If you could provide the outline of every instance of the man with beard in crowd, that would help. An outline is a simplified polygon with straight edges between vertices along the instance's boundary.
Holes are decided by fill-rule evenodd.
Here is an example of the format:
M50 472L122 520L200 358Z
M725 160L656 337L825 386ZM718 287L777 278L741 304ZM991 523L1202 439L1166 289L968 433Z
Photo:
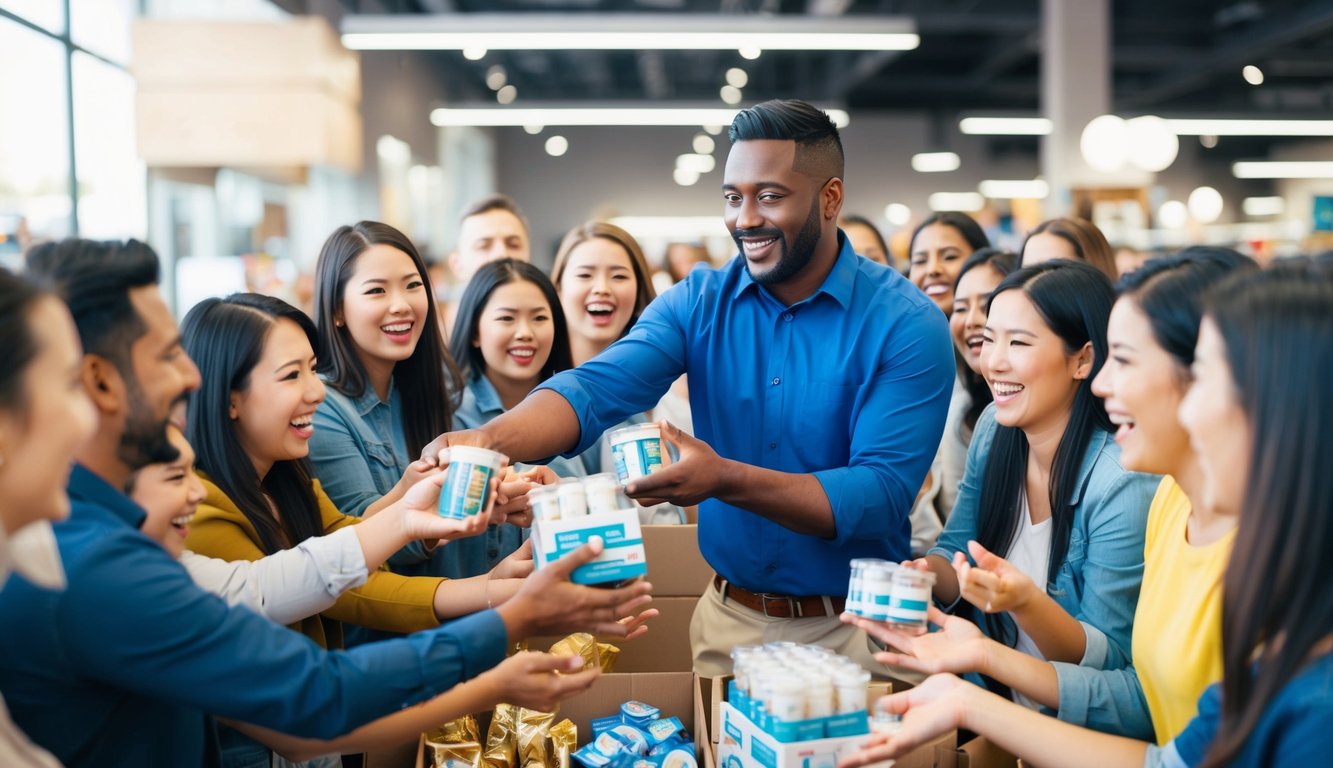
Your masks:
M680 456L674 463L626 488L641 503L699 504L700 549L718 575L693 614L691 637L696 671L707 676L730 672L732 646L776 640L822 644L880 672L865 635L841 623L851 558L876 557L897 561L910 557L909 512L939 443L951 390L954 367L946 322L933 304L893 269L858 258L836 225L843 200L844 157L838 131L825 113L801 101L769 101L739 113L732 124L723 188L725 222L741 252L721 269L699 268L648 307L626 337L583 366L557 375L516 407L477 430L448 434L427 450L462 444L490 446L520 461L580 453L613 424L652 407L677 377L688 373L696 439L664 423L662 436Z

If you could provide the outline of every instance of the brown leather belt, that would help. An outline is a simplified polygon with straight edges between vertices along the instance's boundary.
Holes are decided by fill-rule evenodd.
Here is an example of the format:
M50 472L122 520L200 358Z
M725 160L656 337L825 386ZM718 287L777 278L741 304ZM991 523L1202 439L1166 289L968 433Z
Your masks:
M719 575L715 575L713 584L724 600L731 600L744 607L770 618L800 618L836 616L843 612L845 605L845 599L841 597L833 597L811 596L797 597L751 592L728 582ZM825 599L833 608L833 613L829 614Z

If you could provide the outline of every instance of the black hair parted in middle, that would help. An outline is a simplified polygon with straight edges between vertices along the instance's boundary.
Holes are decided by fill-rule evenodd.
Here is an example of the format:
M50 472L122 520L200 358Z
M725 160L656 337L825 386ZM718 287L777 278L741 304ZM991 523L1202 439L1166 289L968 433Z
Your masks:
M185 350L198 366L202 380L201 388L189 398L186 437L196 452L198 466L240 510L256 530L267 555L289 548L323 532L318 504L313 489L313 472L308 458L276 462L261 480L236 431L236 423L230 417L231 394L249 388L252 372L262 357L264 346L274 326L283 318L297 324L315 350L318 338L313 322L300 310L278 298L252 293L237 293L222 299L210 298L192 308L181 323ZM270 512L269 499L280 512L281 522Z
M844 178L845 167L843 150L838 129L828 114L806 102L792 99L766 101L738 113L729 128L728 135L731 142L758 140L790 140L796 143L795 170L825 181L830 178Z
M556 373L573 367L567 324L557 291L549 278L538 268L527 262L506 258L487 263L476 272L465 288L461 298L450 340L452 354L462 370L465 381L474 381L485 375L486 365L482 351L474 342L478 337L481 316L495 290L506 284L525 281L537 285L550 307L554 333L550 353L540 372L540 378L544 381Z

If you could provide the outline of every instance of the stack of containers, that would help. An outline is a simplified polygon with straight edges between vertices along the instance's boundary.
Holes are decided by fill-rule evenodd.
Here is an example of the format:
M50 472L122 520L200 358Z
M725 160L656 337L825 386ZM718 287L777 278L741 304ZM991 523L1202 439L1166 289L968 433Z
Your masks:
M637 510L617 509L619 485L614 474L605 473L583 478L566 478L557 483L531 489L528 494L533 516L532 533L534 564L538 570L598 536L603 542L603 551L596 559L574 570L570 580L582 584L622 583L646 575L647 567Z
M860 735L870 732L866 702L871 675L856 663L825 648L793 643L771 643L760 646L737 646L732 653L734 676L728 692L728 702L762 730L781 743Z
M846 610L861 617L891 624L903 631L915 634L924 634L928 628L927 614L936 578L933 572L903 566L889 561L868 558L852 560Z

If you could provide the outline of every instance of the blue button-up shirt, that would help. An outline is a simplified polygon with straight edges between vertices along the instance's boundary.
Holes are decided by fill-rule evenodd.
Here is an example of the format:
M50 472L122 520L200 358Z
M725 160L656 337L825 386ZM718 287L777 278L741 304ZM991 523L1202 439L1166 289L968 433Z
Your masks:
M142 509L91 472L76 465L70 478L71 517L54 528L69 587L59 593L41 589L13 574L0 593L0 689L18 727L68 766L128 765L169 768L206 763L208 714L255 723L303 737L330 738L438 693L500 662L508 639L498 614L488 611L406 639L342 652L326 652L301 634L271 623L245 608L233 608L195 585L183 567L158 545L137 530L145 515Z
M569 400L580 420L582 436L574 454L587 448L609 426L655 405L677 377L687 372L695 435L725 458L777 471L813 474L827 493L837 532L831 540L797 533L761 516L711 498L700 504L699 541L704 558L726 579L748 590L791 595L846 595L849 559L874 556L898 561L909 556L909 511L939 444L952 386L954 364L947 324L938 307L895 271L857 256L839 232L840 252L828 276L813 296L787 307L751 279L740 255L720 269L699 268L648 306L628 335L579 368L559 374L544 385Z
M349 397L326 383L326 396L313 417L314 431L310 440L310 458L325 492L343 514L360 517L368 507L390 491L404 475L412 459L408 457L402 412L402 398L396 386L390 386L388 402L381 401L373 388L368 386L359 397Z

